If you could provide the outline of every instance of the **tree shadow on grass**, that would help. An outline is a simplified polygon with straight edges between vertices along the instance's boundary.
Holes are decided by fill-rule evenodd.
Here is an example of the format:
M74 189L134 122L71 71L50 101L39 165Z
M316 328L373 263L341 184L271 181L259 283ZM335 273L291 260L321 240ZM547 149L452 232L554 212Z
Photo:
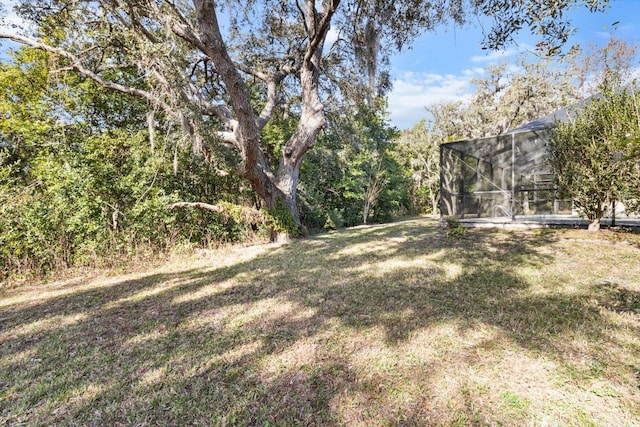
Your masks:
M520 348L563 361L572 350L559 346L558 337L583 332L594 342L602 342L614 326L602 315L601 307L625 300L624 308L636 310L637 294L619 296L615 291L599 290L600 305L593 305L590 293L530 293L535 275L554 259L542 249L554 243L554 234L536 235L477 230L464 239L450 239L431 221L411 221L333 233L271 249L260 257L226 267L186 270L109 283L86 290L77 285L65 295L48 294L44 300L11 305L1 313L0 421L10 424L86 424L233 425L434 424L455 422L451 414L458 411L472 423L488 416L470 404L433 409L428 402L438 377L453 366L467 366L479 349L511 342ZM475 341L456 355L443 347L444 359L434 357L402 370L385 356L442 326L453 325L455 334L464 337L480 326L490 328L489 336ZM532 269L534 278L523 276L521 268ZM442 346L434 335L434 348ZM608 357L594 350L594 356Z

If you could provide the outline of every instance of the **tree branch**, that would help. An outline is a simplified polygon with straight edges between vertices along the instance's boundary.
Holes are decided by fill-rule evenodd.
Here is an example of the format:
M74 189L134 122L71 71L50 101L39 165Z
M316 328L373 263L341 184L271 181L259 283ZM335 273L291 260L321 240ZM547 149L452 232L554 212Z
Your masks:
M106 80L91 70L85 67L79 58L69 52L34 40L20 35L4 32L0 32L0 39L8 39L18 43L27 45L68 59L71 63L70 67L74 69L82 75L94 81L104 87L124 93L143 98L154 104L159 106L168 112L172 111L171 107L152 93L141 89L134 88L110 81ZM70 68L64 66L63 70Z
M222 207L201 202L178 202L167 206L170 209L185 207L195 208L197 209L213 211L221 214L224 210Z
M307 47L304 59L305 64L309 62L313 56L317 54L325 40L328 31L330 27L331 20L338 7L340 0L323 0L323 15L318 24L317 20L314 0L307 0L307 22L308 20L307 26L312 23L313 27L308 29L309 39L309 43Z
M203 52L214 62L218 73L222 79L230 96L230 102L237 121L237 125L233 132L237 135L238 147L241 151L242 163L240 169L241 174L249 179L254 187L263 190L269 180L269 168L259 144L260 140L260 131L257 119L251 104L251 97L247 86L234 62L230 58L219 27L214 0L194 0L198 33L198 37L203 43ZM271 196L264 194L259 195L266 201Z
M269 121L275 108L278 104L277 99L277 91L280 84L286 76L297 72L299 68L288 65L283 65L280 67L280 71L269 74L255 70L247 66L240 64L236 64L236 67L241 71L249 75L251 75L259 79L265 83L267 87L267 101L265 105L257 118L257 123L260 130L262 130Z

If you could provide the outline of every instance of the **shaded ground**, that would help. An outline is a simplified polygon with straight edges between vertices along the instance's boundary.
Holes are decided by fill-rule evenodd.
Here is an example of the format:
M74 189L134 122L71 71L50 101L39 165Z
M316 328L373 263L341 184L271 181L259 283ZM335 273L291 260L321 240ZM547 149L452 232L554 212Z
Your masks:
M637 235L563 230L521 231L468 230L465 236L449 239L433 220L420 219L385 225L357 228L283 245L242 248L181 260L147 273L73 280L7 289L0 294L0 424L17 425L577 425L640 426L640 240Z

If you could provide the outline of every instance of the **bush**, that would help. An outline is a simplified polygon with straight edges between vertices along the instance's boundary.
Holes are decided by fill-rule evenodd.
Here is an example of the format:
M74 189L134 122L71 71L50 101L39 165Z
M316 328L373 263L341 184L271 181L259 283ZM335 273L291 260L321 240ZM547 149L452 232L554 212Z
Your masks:
M467 231L456 218L446 218L447 227L446 236L452 238L460 238L466 236Z
M341 212L336 209L331 209L326 215L326 220L323 228L329 230L334 230L339 229L344 227L344 220Z

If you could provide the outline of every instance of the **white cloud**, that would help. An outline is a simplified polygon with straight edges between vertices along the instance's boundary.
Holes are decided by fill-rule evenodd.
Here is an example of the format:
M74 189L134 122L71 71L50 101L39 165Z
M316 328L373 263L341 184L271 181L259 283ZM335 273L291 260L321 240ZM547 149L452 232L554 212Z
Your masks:
M325 46L331 46L338 40L339 36L339 32L335 29L331 27L328 32L325 41Z
M471 77L469 78L475 77L481 75L485 72L484 68L480 67L475 67L473 68L464 70L463 73L466 76Z
M401 129L412 128L419 120L429 117L425 107L437 103L451 101L468 101L474 91L471 80L484 74L486 66L507 61L511 57L530 51L530 45L522 44L518 46L500 51L492 51L485 55L472 56L468 61L469 67L456 74L442 74L408 71L397 74L393 84L393 89L389 96L389 107L391 124ZM514 72L518 67L514 62L506 67Z
M482 68L465 69L460 75L446 74L442 75L430 73L406 72L397 77L393 83L393 89L389 96L389 105L391 124L401 129L411 128L420 120L427 117L426 106L445 101L464 101L468 99L472 90L470 82L471 78L482 73Z

